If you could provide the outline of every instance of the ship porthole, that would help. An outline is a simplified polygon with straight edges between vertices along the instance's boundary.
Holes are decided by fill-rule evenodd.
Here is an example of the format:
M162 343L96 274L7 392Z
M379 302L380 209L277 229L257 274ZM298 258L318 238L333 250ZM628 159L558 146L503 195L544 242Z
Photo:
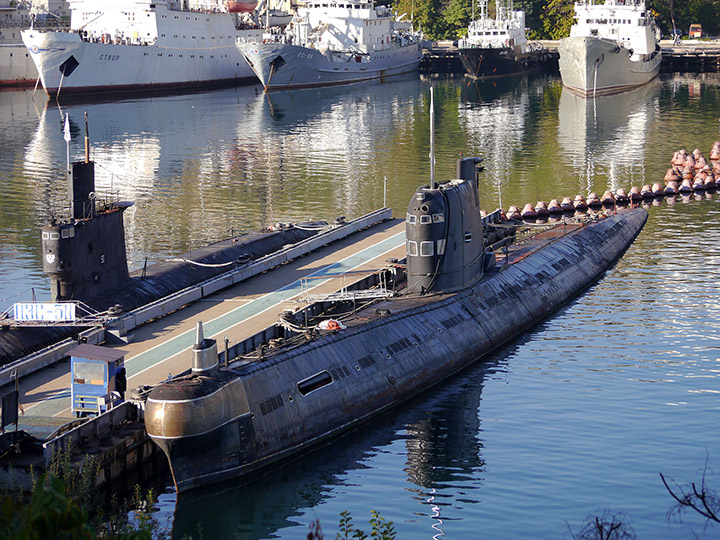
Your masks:
M288 401L291 402L293 401L293 397L292 396L288 396Z
M389 359L391 358L391 355L390 354L386 354L386 358Z
M439 333L441 333L444 331L440 328L437 329Z
M357 365L355 367L357 371L360 371L360 367L361 366Z

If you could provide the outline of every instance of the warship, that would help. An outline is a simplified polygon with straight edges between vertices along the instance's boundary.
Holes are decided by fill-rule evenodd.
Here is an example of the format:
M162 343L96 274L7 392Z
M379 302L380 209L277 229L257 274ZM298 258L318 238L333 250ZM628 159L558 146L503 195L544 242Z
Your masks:
M580 0L574 3L574 20L569 37L561 39L558 45L560 74L564 86L581 97L591 97L614 94L644 85L659 75L662 58L662 50L659 43L661 34L655 23L652 9L647 9L645 0L608 0L601 3L597 0Z
M145 402L145 423L148 434L168 457L176 491L181 492L226 479L259 473L359 425L453 375L549 316L603 276L640 233L648 217L644 208L615 209L565 218L555 223L530 225L504 219L500 210L484 216L479 207L478 176L482 159L468 156L458 160L455 180L435 182L432 100L431 96L430 182L413 192L406 214L406 259L388 261L387 267L328 297L320 298L302 308L282 312L277 323L233 346L233 355L218 356L216 340L205 337L199 320L190 369L154 387Z
M548 52L543 46L536 42L528 43L526 35L525 12L514 10L512 0L506 0L497 3L495 19L488 15L488 0L480 0L478 6L480 10L480 18L470 21L467 37L458 41L458 52L466 75L474 79L495 78L513 76L539 69L549 57Z
M296 16L283 33L270 35L261 42L238 39L237 47L266 90L306 88L355 83L372 80L384 80L389 77L415 72L422 58L421 41L409 24L396 18L388 7L361 0L349 0L345 3L332 3L310 2L298 5Z

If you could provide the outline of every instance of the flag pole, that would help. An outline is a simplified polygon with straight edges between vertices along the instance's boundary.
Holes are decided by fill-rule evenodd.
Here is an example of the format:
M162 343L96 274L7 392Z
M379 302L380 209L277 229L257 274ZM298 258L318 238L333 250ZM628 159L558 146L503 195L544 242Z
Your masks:
M64 140L66 141L67 171L70 172L70 160L69 143L71 138L70 133L69 117L69 113L66 113L64 128Z

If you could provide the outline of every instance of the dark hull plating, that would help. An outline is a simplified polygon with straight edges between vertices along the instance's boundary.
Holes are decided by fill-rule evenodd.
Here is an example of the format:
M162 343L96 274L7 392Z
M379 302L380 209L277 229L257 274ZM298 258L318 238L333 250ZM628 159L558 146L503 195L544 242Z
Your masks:
M345 330L325 334L261 361L233 365L203 379L202 385L165 383L153 391L146 405L146 426L149 434L167 453L178 492L230 477L248 474L342 432L438 383L544 319L598 280L632 243L648 217L643 209L634 209L588 224L541 247L514 263L489 272L474 285L457 292L385 300L358 314ZM305 393L299 382L326 372L331 375L331 382ZM381 309L388 309L383 317L375 316Z
M473 78L496 78L516 75L540 69L546 59L545 52L532 52L520 55L516 55L510 47L505 48L475 48L459 49L460 58L467 75Z
M99 97L125 99L129 96L151 96L168 95L206 91L210 89L229 88L257 83L256 76L251 77L233 78L199 81L191 81L172 83L112 85L105 85L74 87L63 87L59 96L59 101L71 103L83 101L87 101L90 96L94 98ZM58 88L47 88L46 92L51 99L58 97ZM35 84L35 80L26 82L25 86Z

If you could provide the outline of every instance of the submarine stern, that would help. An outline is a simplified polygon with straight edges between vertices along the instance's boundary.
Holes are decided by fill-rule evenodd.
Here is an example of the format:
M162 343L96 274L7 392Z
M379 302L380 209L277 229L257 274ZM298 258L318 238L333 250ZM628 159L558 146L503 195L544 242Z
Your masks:
M153 389L146 402L145 417L146 431L151 438L165 453L171 468L176 489L180 491L219 479L247 463L253 461L252 440L252 416L243 379L233 370L219 368L216 340L205 338L202 323L198 321L190 373L169 380Z

